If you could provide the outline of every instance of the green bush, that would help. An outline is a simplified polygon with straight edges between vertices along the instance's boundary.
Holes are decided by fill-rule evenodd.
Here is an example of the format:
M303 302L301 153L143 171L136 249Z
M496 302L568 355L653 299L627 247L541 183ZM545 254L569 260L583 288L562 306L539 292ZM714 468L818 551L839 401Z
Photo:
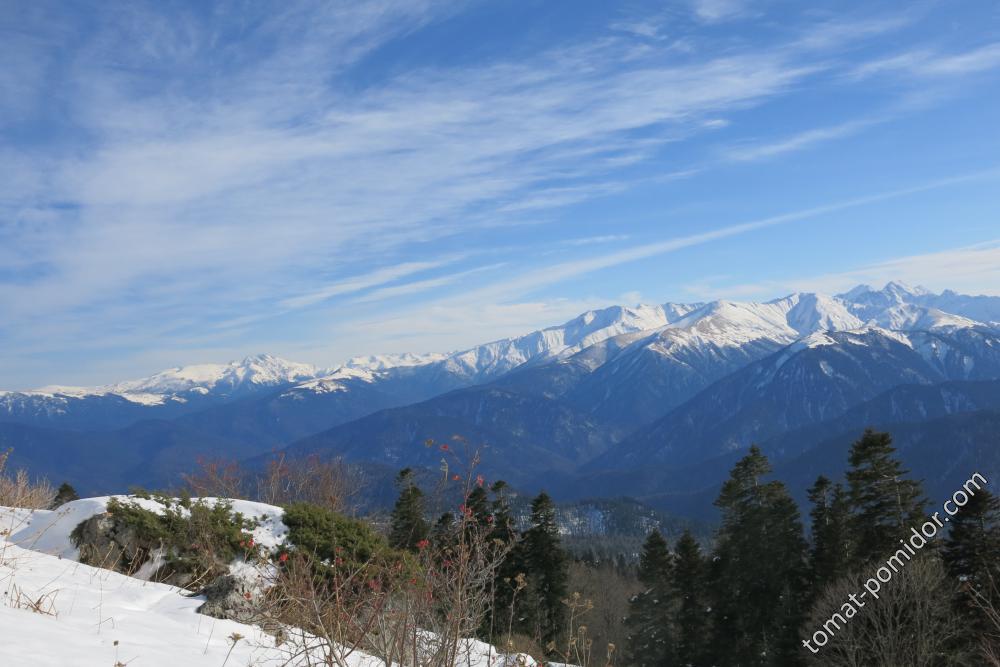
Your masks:
M232 511L231 503L221 502L210 504L200 501L183 500L179 502L159 495L155 499L165 507L162 513L143 508L136 503L113 498L108 502L107 511L114 519L117 526L128 529L134 537L139 556L131 561L120 563L119 567L125 570L134 570L141 566L155 549L162 549L165 563L153 576L154 580L169 581L191 588L197 588L209 578L227 572L229 563L241 554L248 555L258 551L246 531L254 529L256 523ZM73 531L72 538L76 546L81 544L83 523Z
M323 560L335 562L339 559L343 562L359 564L369 562L381 556L388 556L389 550L386 541L364 522L346 517L328 509L307 503L295 503L286 508L283 520L288 529L288 541L297 548L312 554Z

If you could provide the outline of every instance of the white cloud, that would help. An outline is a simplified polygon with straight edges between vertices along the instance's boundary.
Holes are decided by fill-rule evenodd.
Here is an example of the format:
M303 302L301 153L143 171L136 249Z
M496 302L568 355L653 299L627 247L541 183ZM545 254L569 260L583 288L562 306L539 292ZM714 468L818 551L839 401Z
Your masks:
M331 283L315 291L283 300L279 305L290 308L297 308L306 306L326 300L332 297L356 292L381 285L417 273L442 266L446 262L408 262L388 267L366 274L357 276Z
M700 20L711 23L717 22L733 18L742 14L747 10L749 3L745 0L693 0L693 7L695 14Z
M865 63L853 70L852 77L861 78L890 73L903 73L911 76L926 77L944 77L973 74L994 69L1000 67L1000 43L991 43L968 51L947 54L926 49L912 50Z
M922 285L936 291L951 289L962 293L1000 295L1000 239L989 242L930 253L895 258L847 271L822 275L802 280L803 289L834 293L844 291L858 284L881 285L893 280L916 285Z
M457 261L453 247L488 253L476 231L537 223L547 211L647 182L685 177L703 169L683 164L666 176L619 176L687 138L726 125L731 115L779 97L835 65L821 49L889 30L897 24L870 22L852 32L848 23L814 25L799 42L731 47L723 51L691 49L680 58L673 44L644 38L639 52L634 35L654 36L657 22L631 24L632 34L552 47L519 60L495 59L471 64L387 70L393 74L361 80L347 76L351 67L384 44L454 12L455 3L380 0L374 3L308 2L239 17L244 42L220 43L221 26L233 26L232 7L204 17L162 14L136 5L94 17L95 36L65 48L64 78L27 77L0 80L0 90L35 84L49 107L65 109L80 141L50 152L0 145L0 264L18 273L18 281L0 282L0 337L20 355L69 350L186 344L197 350L240 346L267 320L346 297L374 309L380 301L459 283L461 269L444 276L430 273ZM539 268L527 259L503 281L469 290L495 302L477 305L495 315L468 325L479 332L503 313L518 327L535 315L550 317L564 306L503 306L541 287L604 268L794 219L779 217ZM758 158L837 138L829 128L766 146L746 147ZM745 4L715 0L696 3L701 19L713 21L740 15ZM627 234L602 234L565 242L584 249L629 239ZM29 61L46 45L12 46ZM325 333L316 333L316 345L331 345Z

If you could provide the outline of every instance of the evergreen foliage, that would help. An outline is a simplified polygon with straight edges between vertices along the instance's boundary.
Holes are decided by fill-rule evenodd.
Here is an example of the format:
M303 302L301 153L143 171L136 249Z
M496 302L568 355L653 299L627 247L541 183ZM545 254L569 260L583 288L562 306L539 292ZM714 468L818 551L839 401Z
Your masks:
M63 482L58 488L50 509L55 509L66 503L80 499L74 487L67 482Z
M568 557L561 545L553 500L543 491L531 503L531 528L525 532L516 555L519 567L527 576L528 585L522 599L521 625L545 646L559 640L565 624L565 606L563 602L567 595L568 573Z
M907 472L897 458L890 434L869 429L851 447L847 476L849 501L852 514L850 533L853 541L851 563L856 568L886 558L897 550L899 539L906 537L911 525L918 525L924 521L924 502L920 483L907 478Z
M951 527L943 549L943 557L947 572L959 582L962 592L956 603L959 612L969 624L970 635L981 635L989 630L980 610L980 604L1000 605L998 597L1000 581L1000 500L984 488L978 490L951 520Z
M397 478L397 484L400 489L400 493L391 515L389 543L392 548L414 552L418 550L418 544L429 537L429 527L425 519L424 494L414 482L412 470L407 468L400 472Z
M811 524L812 547L810 551L810 566L811 588L814 595L824 588L828 584L846 574L849 561L850 517L847 496L841 484L833 482L821 475L807 493L812 506Z
M673 590L674 563L666 541L657 529L649 534L644 545L638 572L639 580L645 589L631 599L629 606L629 614L625 621L628 632L628 643L626 657L628 664L637 667L665 667L672 664L675 650L673 621L675 605Z
M683 666L701 665L706 648L707 606L705 586L706 564L698 543L690 531L686 529L676 544L675 565L673 575L673 587L679 603L675 613L676 643L676 664Z
M387 551L385 541L365 522L349 518L327 508L305 503L295 503L286 508L283 520L288 529L288 541L296 547L317 556L321 560L331 562L342 562L348 565L366 563Z
M797 507L781 482L763 480L771 470L769 462L755 445L745 457L735 465L716 502L722 513L722 524L719 530L712 571L712 592L714 624L712 648L715 663L729 665L785 666L798 664L801 657L797 632L802 620L802 603L806 571L806 545Z

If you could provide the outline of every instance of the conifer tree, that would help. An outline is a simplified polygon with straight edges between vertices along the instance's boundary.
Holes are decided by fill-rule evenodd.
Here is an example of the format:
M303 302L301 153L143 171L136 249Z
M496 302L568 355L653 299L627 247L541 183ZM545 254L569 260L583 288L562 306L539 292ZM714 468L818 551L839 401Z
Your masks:
M400 472L397 478L397 485L401 490L391 515L389 541L391 547L417 552L419 543L428 538L429 529L424 516L424 495L414 482L412 470L407 468Z
M557 641L564 629L565 609L563 601L566 597L568 582L568 556L562 547L557 524L554 504L546 493L542 492L531 503L531 528L525 533L517 556L523 572L527 575L528 586L523 598L524 613L520 614L532 635L544 645Z
M491 504L491 509L493 517L493 528L491 532L491 539L498 539L506 543L515 539L517 534L506 493L507 485L503 480L499 480L490 487L494 497Z
M673 664L674 644L672 619L675 603L672 589L673 569L673 559L666 542L658 530L654 530L647 536L640 559L638 577L645 589L630 600L628 616L625 621L628 632L628 641L626 657L628 664L637 667L666 667Z
M679 602L675 615L676 637L676 664L682 667L693 667L701 664L705 649L706 633L706 613L705 584L706 566L698 543L689 530L685 530L676 546L675 564L673 576L673 587Z
M493 602L483 622L480 634L492 642L497 639L498 635L509 631L510 616L515 600L515 594L518 584L518 575L522 569L516 545L498 566L492 592ZM491 502L492 524L488 537L489 541L509 545L516 544L518 537L506 493L507 486L504 481L499 480L490 487L494 497Z
M849 457L850 468L847 473L849 503L852 515L850 533L852 538L851 565L859 568L873 561L883 560L897 550L899 539L906 537L910 527L923 521L925 504L920 483L906 478L908 473L896 457L890 434L867 429L859 440L853 444Z
M63 482L58 488L52 503L51 508L55 509L68 502L74 501L80 499L74 488L67 482Z
M958 611L966 620L969 625L969 639L975 641L991 630L980 609L980 603L1000 608L1000 600L996 599L1000 583L1000 500L985 489L978 489L956 515L950 517L951 528L943 548L943 559L948 572L960 583L962 592L957 601Z
M810 574L813 596L818 595L827 584L838 579L846 573L849 560L850 517L846 493L840 483L835 484L825 477L820 475L808 492L808 497L813 506L810 514L811 520L812 547L810 553Z
M465 509L469 518L476 526L487 527L492 519L492 515L489 497L484 488L476 486L469 494L465 502Z
M722 523L717 536L712 586L713 628L712 654L715 664L749 666L786 666L799 664L802 655L797 631L801 623L806 564L806 547L798 509L782 483L763 479L771 470L768 461L755 445L745 457L735 465L716 502L722 513Z

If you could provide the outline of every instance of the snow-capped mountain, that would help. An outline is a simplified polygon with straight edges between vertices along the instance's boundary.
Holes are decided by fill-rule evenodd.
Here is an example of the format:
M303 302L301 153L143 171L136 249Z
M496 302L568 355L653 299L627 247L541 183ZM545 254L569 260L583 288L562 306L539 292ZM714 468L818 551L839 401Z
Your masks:
M330 370L262 355L235 362L174 368L147 378L92 388L49 387L33 392L0 392L0 449L13 446L23 461L51 467L53 477L71 474L54 469L53 457L72 464L74 477L88 465L86 456L70 455L80 448L129 448L128 464L115 474L105 470L101 480L140 470L141 451L156 451L143 471L157 484L207 449L218 455L252 458L314 435L324 442L324 452L373 460L379 455L363 451L367 444L401 455L393 439L467 428L495 447L537 452L536 461L556 461L563 472L607 450L619 451L618 440L631 433L631 443L662 420L674 420L676 434L688 433L690 448L742 447L746 440L835 415L877 392L899 384L998 377L1000 298L939 294L891 282L879 291L865 285L835 296L803 292L761 303L722 300L706 303L617 306L586 312L564 324L450 353L377 355L354 358ZM654 435L635 451L654 460L669 461L672 436ZM527 413L558 415L558 426Z
M80 398L114 395L135 403L146 405L156 405L171 401L186 402L188 395L209 395L230 396L263 388L294 384L323 374L310 364L287 361L267 354L260 354L224 364L200 364L169 369L141 379L129 380L98 387L83 387L52 385L25 392L4 392L4 396L21 394L25 395L47 397Z
M865 285L860 285L834 298L844 304L852 313L865 322L892 329L928 329L948 327L966 327L978 323L994 325L1000 321L1000 297L960 295L949 290L937 295L922 287L912 287L900 282L892 281L879 291Z
M929 385L956 380L988 380L1000 378L1000 333L986 329L898 332L873 327L854 331L816 332L723 378L658 421L639 431L610 453L590 464L590 468L626 468L645 462L689 463L712 458L731 450L742 450L755 442L810 424L829 420L891 388L907 384Z
M22 392L0 392L0 421L15 421L20 423L71 428L115 428L127 425L141 419L173 417L225 402L289 386L326 374L311 365L289 361L266 354L261 354L223 364L201 364L168 369L146 378L125 381L97 387L49 386Z

